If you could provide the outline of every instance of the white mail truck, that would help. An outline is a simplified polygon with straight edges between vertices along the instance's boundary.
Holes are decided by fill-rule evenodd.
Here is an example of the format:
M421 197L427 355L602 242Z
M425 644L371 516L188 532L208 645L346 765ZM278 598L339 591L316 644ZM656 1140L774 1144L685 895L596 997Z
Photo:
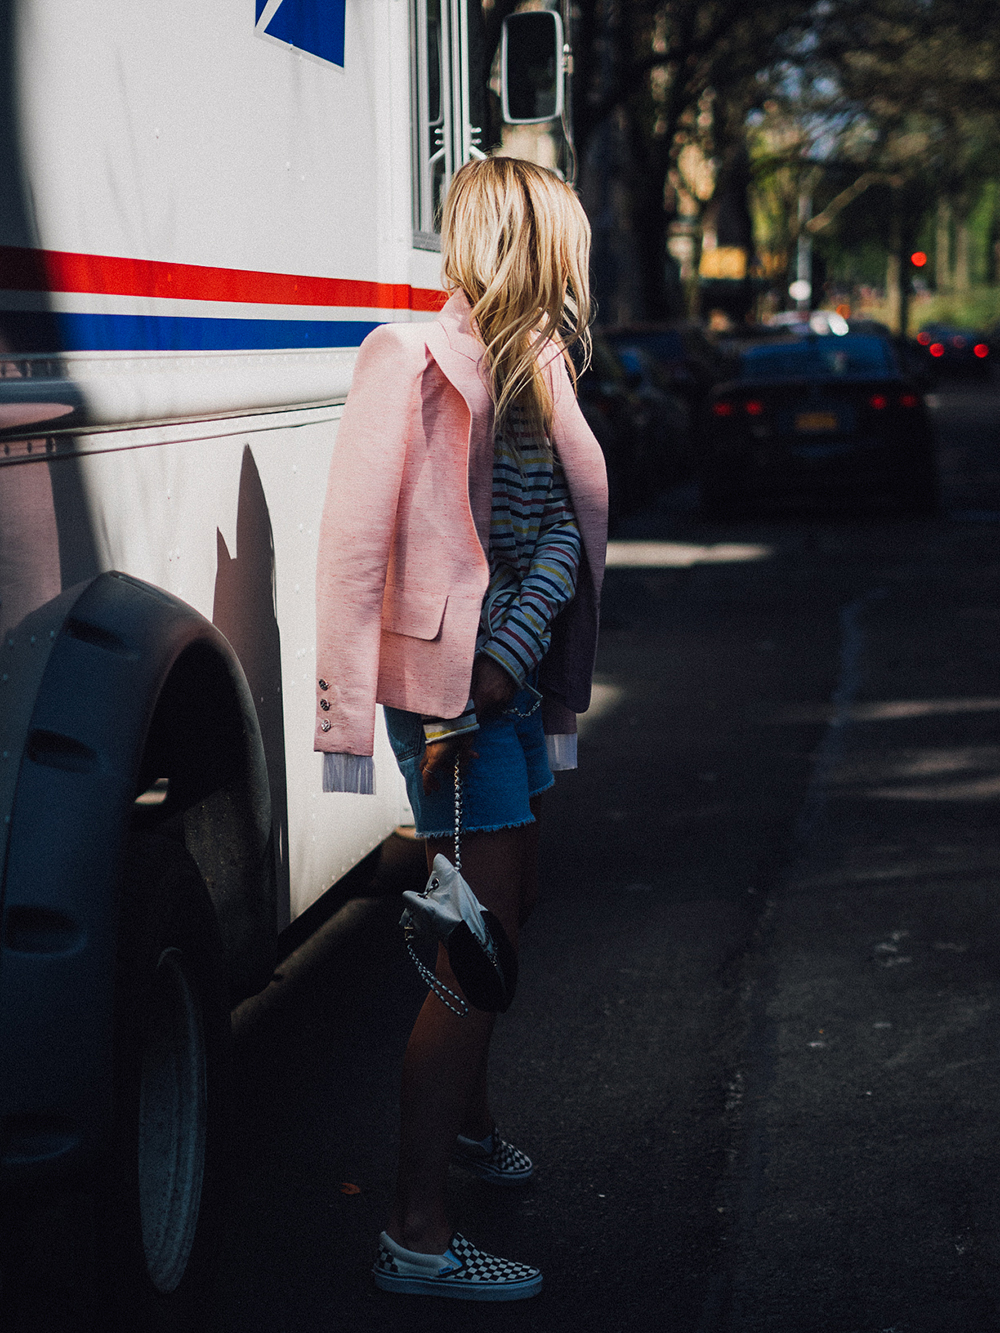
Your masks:
M358 344L379 321L429 319L442 303L437 213L450 176L464 160L498 146L503 124L557 125L563 109L564 34L560 7L521 5L501 33L498 4L468 0L7 0L0 7L0 1176L8 1206L71 1186L92 1193L98 1247L134 1328L197 1327L197 1289L213 1195L229 1008L268 983L278 935L406 818L405 795L380 728L375 797L322 793L320 757L313 753L315 560L326 474ZM17 1298L17 1278L0 1254L2 1300Z

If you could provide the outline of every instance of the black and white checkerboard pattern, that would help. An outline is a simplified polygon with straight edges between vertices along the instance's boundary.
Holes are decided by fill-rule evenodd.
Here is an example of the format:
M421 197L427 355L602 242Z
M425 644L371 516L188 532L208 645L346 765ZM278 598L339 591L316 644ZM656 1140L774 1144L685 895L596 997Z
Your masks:
M442 1269L436 1274L403 1272L397 1259L385 1245L380 1243L375 1269L378 1273L395 1275L401 1278L419 1276L428 1284L474 1284L503 1285L535 1282L540 1271L530 1266L484 1253L459 1233L455 1233L443 1260Z
M454 1152L454 1159L456 1163L484 1179L500 1183L516 1183L527 1180L533 1173L533 1164L528 1156L505 1140L498 1132L494 1130L492 1151L486 1152L477 1145L471 1145L466 1141L459 1141Z
M462 1281L476 1283L509 1283L530 1281L538 1276L538 1270L527 1265L490 1255L480 1250L458 1233L454 1234L448 1253L460 1262L462 1268L447 1275L447 1281Z
M375 1263L375 1269L384 1273L395 1274L399 1274L400 1270L394 1255L380 1241L378 1254Z

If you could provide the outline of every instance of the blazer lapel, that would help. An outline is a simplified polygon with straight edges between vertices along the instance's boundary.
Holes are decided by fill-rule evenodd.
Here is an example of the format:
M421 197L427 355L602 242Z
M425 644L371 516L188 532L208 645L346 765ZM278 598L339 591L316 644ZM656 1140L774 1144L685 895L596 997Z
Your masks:
M471 330L468 300L461 291L452 294L437 318L426 326L427 347L444 375L464 400L470 412L469 464L470 499L473 518L484 551L488 550L493 468L493 406L488 389L481 372L483 345Z
M435 320L426 327L427 343L442 370L466 400L472 410L482 412L484 403L489 404L489 392L481 372L484 345L472 331L468 301L463 292L454 292Z

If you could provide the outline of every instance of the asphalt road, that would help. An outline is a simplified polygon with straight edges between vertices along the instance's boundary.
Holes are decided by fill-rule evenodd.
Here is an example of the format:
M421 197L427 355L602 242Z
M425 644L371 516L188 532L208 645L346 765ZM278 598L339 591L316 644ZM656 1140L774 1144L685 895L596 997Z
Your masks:
M455 1222L481 1247L541 1266L546 1288L535 1301L494 1307L376 1294L367 1275L392 1188L398 1063L423 991L398 938L399 888L414 871L401 844L373 887L352 898L280 969L280 980L238 1013L236 1167L223 1295L230 1333L422 1333L506 1329L537 1333L751 1333L981 1333L1000 1328L1000 917L996 877L1000 864L1000 394L993 387L943 387L935 399L947 513L939 520L804 517L721 526L699 523L683 492L621 532L608 582L595 707L581 739L581 770L561 777L545 811L542 903L525 936L519 998L497 1030L494 1109L506 1134L537 1161L536 1182L501 1195L455 1174Z

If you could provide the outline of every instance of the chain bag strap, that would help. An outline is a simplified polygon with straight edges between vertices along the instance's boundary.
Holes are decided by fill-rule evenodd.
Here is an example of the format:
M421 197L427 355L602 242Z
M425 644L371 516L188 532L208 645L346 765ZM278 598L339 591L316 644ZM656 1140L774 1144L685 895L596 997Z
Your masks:
M435 857L432 872L423 892L407 891L403 895L408 904L401 919L408 952L423 980L443 1004L459 1016L466 1016L469 1005L488 1012L504 1012L513 998L517 975L517 958L500 920L483 907L461 874L461 835L463 792L460 761L456 758L454 773L454 866L441 853ZM425 932L433 935L446 946L452 968L468 999L468 1003L435 975L417 956L412 944L415 938Z
M434 972L421 961L415 952L412 941L419 931L409 909L402 919L407 950L421 977L441 1002L462 1018L468 1014L468 1003L439 979ZM454 825L455 871L461 872L461 854L460 841L462 802L462 786L460 770L460 760L456 758L454 770Z

